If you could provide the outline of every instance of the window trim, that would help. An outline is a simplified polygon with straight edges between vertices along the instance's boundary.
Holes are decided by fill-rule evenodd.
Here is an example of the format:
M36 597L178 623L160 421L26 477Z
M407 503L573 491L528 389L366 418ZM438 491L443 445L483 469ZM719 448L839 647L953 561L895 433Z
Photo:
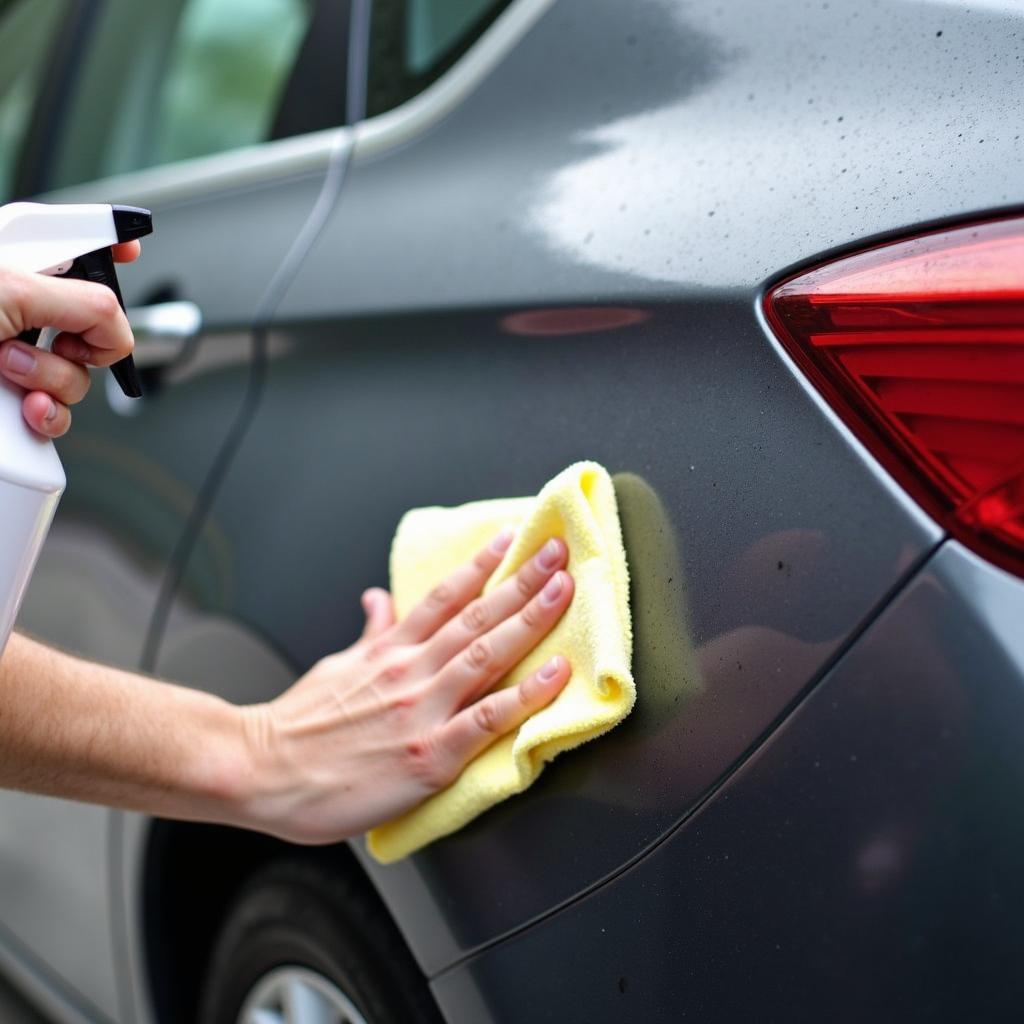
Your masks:
M351 127L342 126L311 133L148 168L50 191L37 197L44 202L84 202L92 200L99 192L115 201L154 206L183 202L196 195L257 186L273 180L323 172L335 151L351 134Z

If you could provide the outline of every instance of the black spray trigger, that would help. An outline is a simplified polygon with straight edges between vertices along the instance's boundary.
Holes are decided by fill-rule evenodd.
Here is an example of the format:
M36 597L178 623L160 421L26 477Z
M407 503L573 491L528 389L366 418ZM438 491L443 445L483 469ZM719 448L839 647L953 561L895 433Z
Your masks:
M150 210L137 207L113 205L111 209L118 241L122 243L141 238L153 232L152 217ZM102 249L78 258L74 262L72 269L83 260L87 279L106 284L115 294L121 309L126 310L120 290L111 249ZM133 358L129 355L111 366L111 371L124 394L131 398L142 397L141 383Z
M67 278L86 280L105 285L113 291L123 311L125 308L116 273L112 250L108 248L103 248L75 258L70 269L63 276ZM141 384L133 359L130 355L110 366L111 371L124 394L128 397L137 398L142 396Z

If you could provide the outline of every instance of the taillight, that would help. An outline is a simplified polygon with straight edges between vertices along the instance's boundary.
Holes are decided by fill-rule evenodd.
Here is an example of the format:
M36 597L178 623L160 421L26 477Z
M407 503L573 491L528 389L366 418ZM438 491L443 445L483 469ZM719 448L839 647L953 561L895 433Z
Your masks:
M1002 566L1024 576L1024 216L935 232L842 258L792 278L771 289L765 297L765 315L789 351L845 421L896 477L949 532Z

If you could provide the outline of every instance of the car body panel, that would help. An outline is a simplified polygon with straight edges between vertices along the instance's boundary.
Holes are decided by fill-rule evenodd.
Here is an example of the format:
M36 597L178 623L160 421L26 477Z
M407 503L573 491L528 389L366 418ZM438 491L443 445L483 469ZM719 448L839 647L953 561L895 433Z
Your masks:
M1022 888L1024 765L1020 755L1020 724L1024 717L1024 584L949 542L879 618L783 726L680 828L631 869L562 912L434 980L433 988L449 1024L499 1024L522 1021L733 1021L754 1014L758 1020L1008 1020L1017 1018L1024 990L1016 960L1024 938L1021 914Z
M756 289L764 280L830 251L926 223L1020 202L1018 41L1024 13L1017 4L994 2L967 7L942 0L801 4L786 0L726 4L708 0L557 0L515 48L440 125L417 105L406 114L402 131L375 125L400 111L358 125L348 186L308 263L279 310L283 319L470 306L559 303L585 294L604 301L672 296L688 289Z
M236 580L232 604L204 601L198 553L185 577L184 605L247 624L299 670L358 635L360 589L386 582L388 547L397 521L408 506L535 492L545 480L576 458L595 458L615 473L633 578L638 708L613 734L552 764L530 793L505 804L402 865L368 868L428 971L575 895L655 841L785 710L939 536L935 527L908 509L833 426L782 362L745 303L644 306L644 327L525 342L502 331L507 312L356 321L270 333L281 354L270 362L265 398L211 512L211 527L229 540ZM724 442L732 458L711 468L701 456ZM731 374L733 393L723 397L713 385L724 371ZM850 520L875 524L871 538L848 530ZM791 458L794 436L807 445L797 462ZM276 466L272 493L265 486L267 464ZM854 580L841 569L852 559L860 568ZM719 415L734 407L728 430ZM757 419L742 414L756 403Z
M1019 152L1008 133L1012 13L898 4L807 9L779 2L760 6L564 3L552 7L487 79L442 121L407 130L398 146L357 144L342 198L277 313L266 397L213 515L252 577L235 606L206 606L250 625L299 669L355 636L358 591L384 582L389 535L406 507L531 492L573 458L593 457L654 491L638 518L661 520L681 571L655 549L636 580L640 712L609 737L556 763L535 788L401 866L368 868L428 973L586 890L659 839L830 664L845 644L940 537L822 406L764 331L755 310L764 279L814 256L950 216L984 213L1014 201L1005 170ZM1005 54L971 99L986 140L968 150L950 113L964 98L948 96L938 13L970 69ZM524 330L522 313L613 304L629 323L598 330ZM902 92L901 108L882 117L857 90L866 62ZM314 598L284 606L257 578ZM702 700L686 692L687 657L696 653ZM269 502L259 482L266 462L282 467ZM669 629L643 619L647 607L678 612Z

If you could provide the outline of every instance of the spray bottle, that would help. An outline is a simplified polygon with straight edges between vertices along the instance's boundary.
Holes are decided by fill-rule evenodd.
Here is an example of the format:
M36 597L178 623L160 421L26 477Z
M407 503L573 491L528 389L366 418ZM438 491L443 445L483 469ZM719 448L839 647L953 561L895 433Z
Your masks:
M35 434L24 421L21 408L24 391L0 376L0 653L5 646L65 484L65 475L52 441ZM153 231L150 211L131 207L96 204L66 205L14 203L0 207L0 267L93 281L111 287L124 309L111 248L114 244L139 238ZM123 392L134 399L141 396L140 381L130 355L110 368ZM55 331L26 331L20 339L32 344L52 342Z

